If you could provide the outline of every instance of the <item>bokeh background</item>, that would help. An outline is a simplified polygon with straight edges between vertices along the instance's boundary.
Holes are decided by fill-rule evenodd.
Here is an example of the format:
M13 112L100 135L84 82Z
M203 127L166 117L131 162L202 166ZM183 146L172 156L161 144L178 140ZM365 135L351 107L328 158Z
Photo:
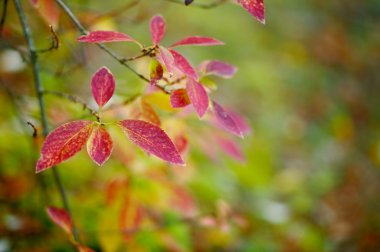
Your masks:
M114 131L113 136L116 146L113 156L103 167L98 167L90 161L85 151L58 167L70 202L74 218L85 244L98 251L380 251L380 2L376 0L357 1L351 0L317 1L287 0L266 0L266 26L262 25L238 5L226 3L211 9L188 7L166 1L120 1L67 1L73 11L87 27L118 30L131 35L146 44L150 43L148 23L151 16L159 12L166 18L168 27L163 44L167 45L187 35L203 35L218 38L227 44L219 47L188 47L179 49L195 66L205 59L223 60L237 66L239 70L233 79L214 79L218 89L210 95L222 104L244 115L250 122L254 132L243 140L236 139L245 155L246 162L237 161L219 150L217 143L208 141L209 132L216 130L206 121L198 121L195 115L186 117L153 105L162 118L164 129L171 130L186 128L189 144L185 157L188 163L187 167L171 167L138 151ZM50 170L35 176L34 168L41 142L40 138L34 139L28 121L40 128L39 115L30 69L22 56L26 55L25 43L13 2L9 1L7 16L0 44L1 103L0 114L0 251L73 251L66 235L48 219L44 208L51 205L62 206ZM143 91L146 85L95 46L79 44L74 40L79 34L61 11L57 31L61 44L60 49L39 55L44 88L77 95L93 106L89 83L92 73L104 64L113 71L117 80L117 94L112 101L118 103ZM127 237L120 232L120 205L109 205L110 198L128 191L136 201L153 211L134 234ZM53 96L46 96L50 129L68 121L89 116L79 105ZM37 10L27 1L22 1L38 48L48 47L50 42L48 26ZM176 189L183 207L176 213L162 181L182 188ZM130 56L138 54L138 47L125 43L109 46L121 55ZM142 72L146 71L149 60L140 60L131 64Z

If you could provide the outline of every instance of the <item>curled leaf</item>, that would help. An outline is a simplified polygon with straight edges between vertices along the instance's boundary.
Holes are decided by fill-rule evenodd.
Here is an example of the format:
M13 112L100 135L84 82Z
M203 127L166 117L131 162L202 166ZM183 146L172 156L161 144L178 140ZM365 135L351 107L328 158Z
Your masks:
M190 78L189 78L187 82L186 89L189 99L191 102L193 106L199 117L200 118L205 114L208 109L209 105L209 98L207 93L205 89L201 84L194 80Z
M110 156L112 152L113 147L113 143L111 138L108 132L100 125L98 125L98 126L94 128L87 143L87 150L89 155L94 162L100 166L101 166L107 161Z
M68 159L73 156L82 149L89 137L91 133L93 125L93 121L82 120L80 121L76 121L70 122L60 126L50 133L46 138L41 151L41 156L37 162L36 169L36 174L62 162Z
M201 46L206 46L221 45L225 44L221 41L217 40L213 38L200 36L189 36L191 37L187 37L171 45L169 48L173 48L175 47L188 45Z
M152 59L149 66L150 70L150 84L155 85L156 85L158 81L162 79L164 71L162 66L159 61L155 60L157 59Z
M67 233L70 235L72 234L72 228L73 228L70 216L65 209L54 207L48 207L46 210L49 217L52 221L60 227Z
M161 59L162 59L162 63L165 65L166 69L170 75L172 75L174 71L174 58L170 51L166 48L161 46L159 46L159 50Z
M173 108L181 108L186 106L190 104L190 101L185 89L178 89L178 90L174 90L170 95L170 101Z
M205 74L206 75L214 75L219 76L225 78L232 78L235 74L237 70L237 68L231 65L221 61L214 60L212 61L207 61L203 62L199 67L199 70Z
M92 93L95 100L99 106L100 108L104 105L110 100L114 93L115 87L115 81L113 76L109 69L105 67L101 67L93 76L91 81L92 89Z
M160 42L163 38L165 34L166 29L166 25L165 21L163 17L159 15L155 15L151 20L150 25L150 30L152 38L153 43L156 45L160 43Z
M241 130L236 122L230 114L225 110L219 104L214 101L212 101L214 115L217 123L223 128L229 132L242 138L243 138L243 134Z
M77 39L79 42L94 43L98 43L117 42L124 42L122 41L129 42L135 42L135 40L131 37L125 34L120 32L110 31L103 31L99 30L101 31L93 31L89 33L86 35L81 36Z
M265 15L264 0L237 0L241 5L259 21L264 24L265 24Z
M174 58L174 66L184 74L196 80L198 79L198 77L196 72L194 69L184 56L174 50L169 50Z
M152 154L164 160L174 164L184 165L184 162L181 157L174 144L163 130L157 126L153 124L139 120L124 120L119 123L124 132L128 137L134 143L147 152Z

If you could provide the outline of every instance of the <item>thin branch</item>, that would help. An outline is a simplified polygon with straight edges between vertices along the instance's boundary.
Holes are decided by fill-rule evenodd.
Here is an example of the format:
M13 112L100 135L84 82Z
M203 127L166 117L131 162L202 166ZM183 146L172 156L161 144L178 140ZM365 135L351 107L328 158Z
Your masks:
M111 50L103 44L99 43L97 43L98 47L100 48L116 60L122 65L126 67L141 79L147 82L150 82L150 80L141 74L139 73L128 64L126 59L120 57L116 55L116 53ZM70 18L81 34L85 35L88 33L86 29L81 23L71 10L63 1L64 0L56 0L57 3Z
M96 111L92 109L84 102L79 99L79 98L72 95L63 93L61 92L49 90L44 90L43 94L49 94L54 95L59 97L64 98L74 103L79 104L85 109L89 111L90 113L91 114L96 117L97 121L101 121L100 120L99 114Z
M36 51L39 53L43 53L48 52L54 50L58 50L59 46L59 39L56 33L53 28L54 27L50 25L51 39L51 44L49 48L43 49Z
M2 34L6 18L7 11L8 1L9 0L4 0L3 5L3 10L1 15L0 24L0 37L2 37Z
M195 1L189 5L187 6L191 7L195 7L203 9L209 9L217 7L228 1L226 0L216 0L215 2L207 3L199 3ZM185 5L183 0L165 0L167 1L178 4Z
M40 76L40 70L38 61L38 57L34 42L30 28L20 2L20 0L14 0L17 12L19 16L23 32L27 43L32 69L34 80L35 88L37 95L39 105L41 120L43 128L43 135L47 137L48 131L48 126L44 100L43 93L43 87ZM74 223L67 198L60 176L56 167L52 167L53 174L55 182L59 190L60 195L65 209L71 217L73 226L74 239L79 243L79 238L77 229Z

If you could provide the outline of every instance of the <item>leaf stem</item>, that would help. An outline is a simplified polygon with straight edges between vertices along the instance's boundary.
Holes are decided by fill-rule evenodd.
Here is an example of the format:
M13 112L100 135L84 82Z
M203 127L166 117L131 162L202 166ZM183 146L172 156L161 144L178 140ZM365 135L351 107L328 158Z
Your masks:
M20 0L14 0L14 2L20 21L26 42L27 42L29 55L33 74L34 82L38 100L43 131L43 135L47 137L48 131L48 126L45 105L43 94L43 87L40 76L40 70L38 61L38 57L34 42L31 31L24 12L21 5ZM55 167L52 167L53 174L55 182L58 188L61 199L65 209L71 217L73 224L73 231L74 239L79 243L79 238L77 229L74 224L66 194L58 171Z

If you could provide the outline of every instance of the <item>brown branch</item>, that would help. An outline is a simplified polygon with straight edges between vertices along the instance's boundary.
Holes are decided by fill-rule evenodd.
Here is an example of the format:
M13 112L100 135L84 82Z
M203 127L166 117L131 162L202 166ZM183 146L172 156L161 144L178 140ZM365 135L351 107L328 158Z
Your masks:
M46 49L42 49L37 51L39 53L43 53L48 52L54 50L58 50L59 46L59 39L56 33L51 25L50 24L51 39L51 43L50 47Z

